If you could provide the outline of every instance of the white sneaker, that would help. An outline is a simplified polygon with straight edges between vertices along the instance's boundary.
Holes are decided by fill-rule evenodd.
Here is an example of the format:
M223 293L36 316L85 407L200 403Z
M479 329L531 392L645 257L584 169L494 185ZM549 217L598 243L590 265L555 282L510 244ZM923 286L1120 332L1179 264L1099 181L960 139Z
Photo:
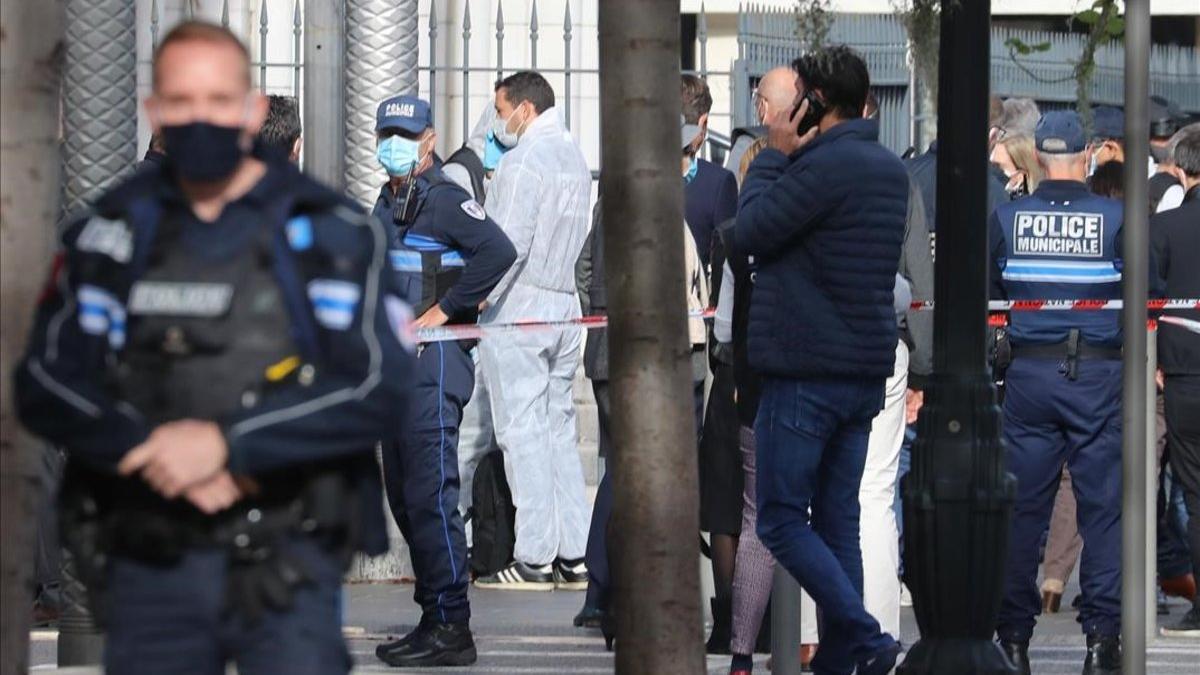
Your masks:
M586 590L588 583L588 571L583 559L573 560L558 559L554 564L554 574L556 589L561 590Z
M530 566L515 560L510 565L493 575L479 578L475 580L475 587L480 588L511 590L553 591L555 587L553 568L551 564L539 566Z

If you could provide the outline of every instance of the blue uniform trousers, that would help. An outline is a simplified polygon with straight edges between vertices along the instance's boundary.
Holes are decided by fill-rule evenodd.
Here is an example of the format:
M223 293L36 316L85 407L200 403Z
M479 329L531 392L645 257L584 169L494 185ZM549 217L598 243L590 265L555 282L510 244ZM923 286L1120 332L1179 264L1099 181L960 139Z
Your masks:
M418 356L415 386L410 396L408 414L403 418L400 439L384 448L383 462L388 501L395 520L409 547L416 578L415 599L422 609L424 620L442 623L468 622L470 615L467 593L469 582L464 524L459 510L458 436L463 410L473 391L474 365L469 353L456 342L440 342L427 344Z
M242 675L326 675L349 672L352 663L341 633L341 586L343 570L337 558L306 539L292 539L284 544L288 554L301 563L314 582L300 587L293 594L289 612L265 611L259 621L250 624L239 614L224 611L228 554L218 549L199 549L186 553L178 564L167 566L148 564L114 555L107 575L105 669L110 675L139 675L143 673L170 673L180 675L225 675L227 661L233 661Z
M872 420L883 407L884 379L871 380L806 380L765 378L756 425L758 481L757 486L757 534L773 555L813 598L821 610L821 645L811 666L817 674L848 674L854 670L856 663L895 643L892 637L882 633L879 624L863 607L863 572L859 534L859 494Z
M1017 494L1012 516L1004 597L998 619L997 635L1005 641L1028 642L1042 605L1037 583L1039 542L1048 525L1064 462L1069 469L1077 502L1078 528L1084 542L1079 570L1082 598L1078 619L1087 635L1115 636L1120 634L1121 536L1121 362L1116 360L1079 360L1077 378L1069 381L1057 359L1017 358L1007 371L1003 429L1007 455L1007 469L1017 478Z

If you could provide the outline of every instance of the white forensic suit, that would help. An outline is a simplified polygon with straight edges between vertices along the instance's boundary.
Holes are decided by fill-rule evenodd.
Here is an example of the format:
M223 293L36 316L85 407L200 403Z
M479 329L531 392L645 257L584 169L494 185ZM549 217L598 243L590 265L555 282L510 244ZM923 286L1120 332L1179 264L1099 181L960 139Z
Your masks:
M579 359L582 338L579 329L505 333L480 340L480 366L490 400L496 439L505 454L506 471L516 509L514 559L528 565L545 565L557 559L572 560L584 557L590 517L581 462L577 448L577 429L572 386ZM531 122L516 146L502 157L490 186L485 210L502 229L517 249L517 260L490 295L480 323L493 324L532 319L549 321L580 318L581 310L575 287L574 266L585 239L590 213L591 176L584 157L554 108L547 109Z

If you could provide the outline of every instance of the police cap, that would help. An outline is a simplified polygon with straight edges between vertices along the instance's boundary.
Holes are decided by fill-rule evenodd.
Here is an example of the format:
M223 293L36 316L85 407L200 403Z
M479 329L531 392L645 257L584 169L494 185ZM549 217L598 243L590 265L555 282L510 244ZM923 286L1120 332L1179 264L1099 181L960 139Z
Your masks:
M1035 143L1038 151L1050 154L1074 154L1083 152L1087 145L1087 141L1080 118L1074 111L1051 111L1042 115L1035 129Z
M415 96L401 95L389 98L380 103L377 110L376 132L380 132L389 129L397 129L410 134L418 134L432 126L432 118L429 103Z

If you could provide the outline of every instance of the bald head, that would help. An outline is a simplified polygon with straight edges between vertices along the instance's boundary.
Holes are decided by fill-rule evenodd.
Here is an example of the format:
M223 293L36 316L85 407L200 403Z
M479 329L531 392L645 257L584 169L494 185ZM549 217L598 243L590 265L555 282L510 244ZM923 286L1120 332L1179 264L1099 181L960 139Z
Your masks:
M766 123L781 110L790 110L793 105L798 94L796 86L796 73L790 66L780 66L769 71L763 76L758 85L755 106L761 123Z

